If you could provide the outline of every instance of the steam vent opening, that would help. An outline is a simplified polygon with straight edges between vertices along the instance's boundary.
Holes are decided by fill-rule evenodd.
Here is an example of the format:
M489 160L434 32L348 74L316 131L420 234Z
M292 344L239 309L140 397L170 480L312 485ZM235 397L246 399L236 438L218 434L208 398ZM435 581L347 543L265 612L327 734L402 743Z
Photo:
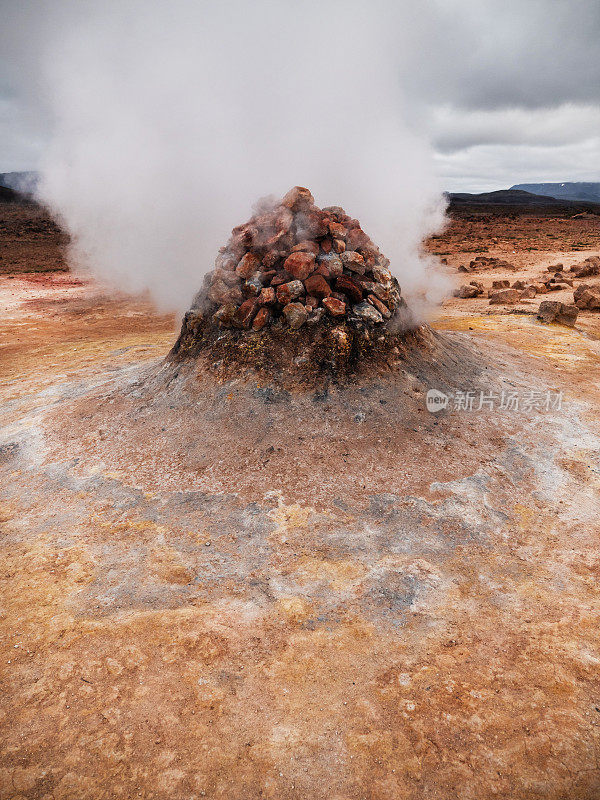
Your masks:
M205 276L204 283L184 317L181 332L168 358L174 362L205 357L212 370L226 374L244 367L267 375L274 380L289 378L313 380L323 377L341 378L371 366L382 365L402 347L427 339L429 329L417 326L386 257L362 229L359 221L350 217L340 206L317 207L309 190L296 185L277 203L265 201L249 221L234 228L227 244L218 252L214 269Z

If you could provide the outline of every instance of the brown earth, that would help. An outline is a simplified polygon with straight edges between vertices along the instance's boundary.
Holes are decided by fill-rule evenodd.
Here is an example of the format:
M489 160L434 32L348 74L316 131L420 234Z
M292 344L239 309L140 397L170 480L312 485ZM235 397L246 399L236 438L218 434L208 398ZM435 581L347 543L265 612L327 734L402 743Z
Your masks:
M63 271L68 269L65 259L65 249L68 243L68 237L42 207L32 202L2 202L0 197L0 275L7 275L19 273L32 273L54 271Z
M575 330L535 322L536 300L508 309L480 299L446 301L418 348L407 347L384 371L345 387L332 385L324 392L294 391L243 376L218 380L218 370L161 364L175 338L178 319L157 315L144 300L119 296L84 278L53 272L0 277L0 505L2 590L0 798L334 798L340 800L397 798L600 798L598 673L600 658L597 546L600 478L598 408L599 313L581 312ZM600 251L597 221L537 217L477 219L465 211L431 247L447 253L447 272L458 285L471 277L455 272L461 261L481 254L502 256L520 269L493 279L540 273L549 262L571 263ZM564 392L562 408L427 412L424 393L429 389L497 392ZM586 231L587 250L573 249Z

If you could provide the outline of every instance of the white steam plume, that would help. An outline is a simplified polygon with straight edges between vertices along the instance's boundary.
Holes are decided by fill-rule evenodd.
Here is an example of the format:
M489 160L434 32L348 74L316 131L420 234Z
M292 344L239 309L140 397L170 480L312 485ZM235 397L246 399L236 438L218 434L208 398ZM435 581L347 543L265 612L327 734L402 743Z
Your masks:
M43 28L43 62L54 135L43 165L42 197L60 216L74 237L74 257L117 286L130 290L149 289L162 308L186 308L233 226L248 219L253 202L265 195L281 196L295 183L309 187L319 205L343 205L390 258L405 294L430 286L435 295L440 282L425 275L425 261L417 255L421 239L441 224L443 210L429 146L405 121L409 110L403 107L402 74L414 57L409 13L414 4L328 0L299 2L206 2L195 0L105 0L101 3L52 3L52 19L60 12L60 26Z

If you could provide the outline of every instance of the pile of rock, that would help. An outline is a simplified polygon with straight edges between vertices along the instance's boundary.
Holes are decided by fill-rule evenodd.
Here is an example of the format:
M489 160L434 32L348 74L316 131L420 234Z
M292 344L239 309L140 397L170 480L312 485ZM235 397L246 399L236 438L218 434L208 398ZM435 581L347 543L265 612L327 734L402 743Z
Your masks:
M268 327L296 329L330 320L366 327L381 325L406 306L397 281L390 272L388 260L371 241L358 222L336 206L317 208L309 189L295 186L279 203L265 203L248 222L233 229L231 238L218 254L214 270L207 275L203 290L195 297L192 312L199 311L220 328L259 331Z

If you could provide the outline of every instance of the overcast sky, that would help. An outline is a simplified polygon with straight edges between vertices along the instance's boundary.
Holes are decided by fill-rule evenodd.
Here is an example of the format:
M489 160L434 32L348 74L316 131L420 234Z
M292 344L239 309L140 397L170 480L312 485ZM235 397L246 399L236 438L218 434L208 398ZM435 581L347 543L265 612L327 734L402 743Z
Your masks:
M436 165L445 188L457 191L481 191L505 187L520 182L579 180L600 180L600 0L425 0L405 5L393 22L398 26L398 87L409 123L433 143ZM52 134L52 118L37 57L52 37L55 41L61 18L59 13L51 26L38 23L53 3L0 0L0 171L35 169ZM63 3L63 13L85 13L85 0L78 3ZM407 27L412 45L407 49L405 44ZM327 41L323 41L323 58L327 52ZM327 87L316 87L316 91L327 91Z

